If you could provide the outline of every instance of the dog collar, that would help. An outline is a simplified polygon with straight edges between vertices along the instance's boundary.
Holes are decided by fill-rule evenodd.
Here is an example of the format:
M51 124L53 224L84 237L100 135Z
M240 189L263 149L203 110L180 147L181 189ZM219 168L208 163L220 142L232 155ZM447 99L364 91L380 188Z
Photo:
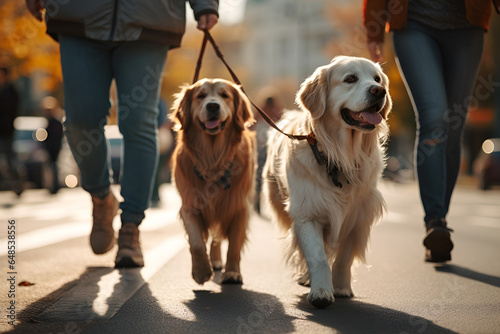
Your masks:
M220 186L225 190L229 189L230 187L230 181L231 171L233 164L232 160L229 164L228 168L224 171L224 173L220 178L215 181L216 184ZM206 182L207 178L204 177L199 170L196 165L193 165L193 170L200 180Z
M311 148L313 152L313 154L319 165L325 165L327 172L335 186L342 189L343 185L339 180L339 174L340 168L335 162L332 167L332 165L328 164L328 160L324 153L320 152L317 146L318 142L312 130L307 137L307 141Z

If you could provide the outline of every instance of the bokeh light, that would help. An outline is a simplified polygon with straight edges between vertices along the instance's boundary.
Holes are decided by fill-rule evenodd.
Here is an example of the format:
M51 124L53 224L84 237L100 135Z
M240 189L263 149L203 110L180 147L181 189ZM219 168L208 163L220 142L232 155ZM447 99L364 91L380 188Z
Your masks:
M37 129L34 134L34 139L40 142L42 142L46 140L48 136L48 134L46 130L42 128Z
M69 175L67 175L65 179L65 183L68 188L75 188L78 184L78 179L75 175L71 174Z
M483 151L487 154L490 154L495 151L495 143L491 139L487 139L489 140L484 141L482 145L482 147Z

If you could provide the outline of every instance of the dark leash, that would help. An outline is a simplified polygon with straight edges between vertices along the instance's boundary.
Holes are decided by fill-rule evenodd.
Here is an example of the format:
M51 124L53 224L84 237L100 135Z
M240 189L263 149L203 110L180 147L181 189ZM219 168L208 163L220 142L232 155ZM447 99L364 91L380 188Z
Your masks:
M223 63L230 74L233 80L247 97L252 105L259 113L266 122L277 131L291 139L298 140L307 140L319 165L326 165L327 173L331 177L333 182L337 187L341 188L342 184L338 180L339 168L335 163L333 167L328 165L327 160L323 153L320 152L317 146L317 141L313 132L312 131L307 135L296 135L284 132L278 127L267 113L266 113L253 102L245 91L240 81L232 69L226 61L220 49L211 35L208 30L204 29L204 37L198 58L193 79L193 83L198 82L199 74L201 69L202 61L206 48L207 42L210 42L217 56Z
M260 108L250 99L248 95L245 91L240 81L232 69L226 61L218 46L211 35L208 30L203 30L205 35L202 44L200 51L193 80L193 84L198 80L204 54L206 47L207 41L210 42L217 56L223 63L230 74L234 82L239 85L244 94L247 96L251 104L259 113L266 122L272 127L281 133L289 138L297 140L307 140L309 135L296 135L283 132L264 111Z

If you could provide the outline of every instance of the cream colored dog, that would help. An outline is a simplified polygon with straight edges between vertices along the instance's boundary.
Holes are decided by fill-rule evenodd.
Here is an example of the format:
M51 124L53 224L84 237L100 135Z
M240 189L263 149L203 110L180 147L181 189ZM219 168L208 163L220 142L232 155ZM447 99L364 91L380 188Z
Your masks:
M275 131L269 136L267 161L263 174L267 184L269 199L280 226L289 231L289 247L285 258L296 265L300 283L312 286L307 300L316 307L327 307L334 301L334 297L352 297L351 280L351 267L355 258L364 261L371 226L382 217L386 205L376 185L384 166L384 144L388 134L387 117L392 105L388 90L388 79L379 65L363 58L338 56L328 65L320 67L302 84L297 96L297 102L303 111L286 112L279 125L284 131L295 134L311 134L309 141L292 140Z

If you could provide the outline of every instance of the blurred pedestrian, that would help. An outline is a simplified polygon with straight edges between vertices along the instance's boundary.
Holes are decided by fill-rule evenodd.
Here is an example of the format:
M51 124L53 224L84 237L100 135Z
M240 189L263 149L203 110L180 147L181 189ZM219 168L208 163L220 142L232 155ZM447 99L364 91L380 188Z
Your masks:
M421 199L425 214L426 235L423 242L426 249L425 260L431 262L451 261L451 252L453 245L446 219L453 190L459 174L462 137L467 113L483 50L484 32L488 30L491 8L491 0L466 0L446 1L404 0L397 2L389 2L385 0L364 0L364 23L367 34L368 49L372 60L379 62L383 61L383 42L386 23L393 34L393 40L398 66L412 101L417 123L416 156L416 167ZM493 0L498 12L500 0Z
M64 105L66 116L64 131L74 157L80 169L82 186L91 196L93 207L93 226L90 238L91 247L96 254L104 254L113 247L115 240L112 222L118 210L118 202L111 190L107 146L104 134L104 127L110 106L109 95L111 81L115 79L118 98L118 126L123 136L124 150L123 171L121 181L121 194L124 200L120 205L122 226L119 233L115 267L142 267L144 263L139 237L139 225L145 217L144 212L149 206L153 180L157 164L157 145L156 140L159 94L167 51L179 46L185 29L185 0L152 1L126 0L121 1L73 0L46 7L47 33L59 41L64 89ZM218 21L218 0L189 0L200 29L211 29ZM43 0L27 0L27 7L38 20L42 20Z
M14 122L19 110L19 96L17 90L9 79L9 69L2 67L0 70L0 157L3 156L7 164L8 175L5 176L9 179L7 181L12 184L13 189L19 196L23 189L22 182L18 168L17 156L13 149L14 129L15 131Z
M63 128L61 123L62 113L59 103L55 97L48 96L41 100L41 108L48 122L46 129L47 137L43 142L44 146L48 153L51 165L52 175L53 175L52 184L50 190L51 194L55 194L60 190L58 168L57 164L60 151L62 146L63 134Z
M172 129L173 122L171 120L167 115L167 109L164 101L160 99L158 123L158 141L159 153L158 166L155 177L151 201L151 207L156 208L160 206L161 200L159 190L160 186L163 182L163 172L167 169L169 168L168 163L175 148L174 133ZM168 169L168 177L167 181L170 182L170 172Z
M256 174L256 193L254 205L255 211L260 214L261 212L261 197L263 180L262 175L263 168L267 157L267 137L269 126L259 113L255 113L254 117L257 120L251 129L256 132L257 144L257 150L258 154L257 159L258 164ZM276 94L268 92L261 107L261 108L274 122L278 121L281 116L283 108L280 103L278 103Z

